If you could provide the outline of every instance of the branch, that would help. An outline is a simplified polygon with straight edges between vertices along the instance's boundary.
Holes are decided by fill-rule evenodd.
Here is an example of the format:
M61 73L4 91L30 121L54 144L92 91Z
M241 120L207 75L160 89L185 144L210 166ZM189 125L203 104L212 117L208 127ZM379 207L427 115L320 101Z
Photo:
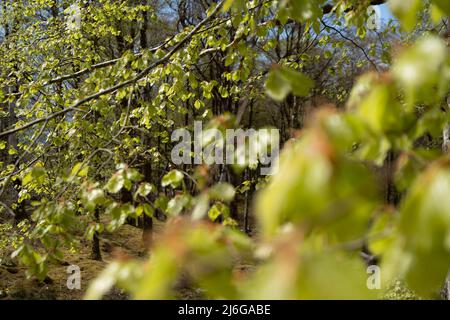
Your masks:
M14 164L10 174L7 175L5 181L2 185L1 189L0 190L0 198L1 198L9 183L11 178L22 160L30 152L34 145L38 140L43 133L46 127L48 121L44 121L46 122L44 123L39 131L28 146L28 147L20 156Z
M327 28L329 28L334 31L338 33L342 38L350 42L355 46L361 50L366 58L371 64L378 73L379 73L378 67L376 65L370 58L363 47L362 47L352 39L346 36L338 29L332 26L327 25L321 18L321 23Z
M46 117L37 119L26 124L20 127L10 129L0 133L0 137L3 137L24 130L42 122L45 122L72 111L78 111L75 109L88 102L127 86L133 84L146 76L156 67L167 62L186 42L190 40L197 31L204 25L214 18L215 16L223 6L224 0L222 0L216 7L210 15L196 25L192 31L188 33L186 37L178 43L163 57L157 60L150 65L131 79L117 84L111 87L99 91L80 100L78 100L70 106Z
M334 5L330 4L327 4L322 7L322 11L324 15L328 14L332 12L334 8ZM372 0L370 3L370 5L379 5L383 4L388 0ZM353 10L352 9L351 7L346 10L347 11Z
M74 73L60 76L52 79L45 83L44 82L44 86L52 84L79 77L88 73L96 69L97 69L113 65L122 59L122 57L110 60L99 63L78 71ZM153 53L162 48L175 37L172 36L164 41L164 42L156 47L149 49L149 52ZM142 52L135 54L136 57L140 57L142 54Z
M42 85L45 86L61 82L70 79L77 78L90 72L97 69L113 65L117 62L124 58L120 57L111 60L105 61L95 64L83 69L70 74L59 76L49 80ZM167 39L161 44L155 47L148 49L149 53L154 53L160 49L161 49L166 45L172 40L173 40L175 36L172 36ZM217 27L219 25L225 23L232 19L229 17L220 22L205 29L200 32L203 32L211 28ZM7 95L8 96L19 96L23 94L23 92L19 92ZM261 4L249 9L250 12L260 7L262 4ZM144 53L140 52L135 54L136 57L139 57ZM271 2L273 0L270 0L263 3L263 4ZM9 78L12 75L8 75Z
M7 212L13 217L15 217L15 213L14 212L7 204L2 201L0 201L0 205L4 207Z

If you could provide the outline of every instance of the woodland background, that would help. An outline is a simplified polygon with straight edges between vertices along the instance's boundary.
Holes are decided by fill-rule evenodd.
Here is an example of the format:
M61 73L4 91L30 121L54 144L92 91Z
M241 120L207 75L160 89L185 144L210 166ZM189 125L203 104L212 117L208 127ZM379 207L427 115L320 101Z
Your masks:
M448 16L450 8L448 1L355 1L269 0L265 1L155 0L36 0L20 1L0 0L0 297L7 299L138 298L312 299L419 298L449 299L446 277L450 264L450 183L448 99L450 73ZM191 128L195 120L222 131L231 128L279 128L282 149L279 172L272 176L260 176L258 162L241 165L175 165L171 159L171 134L176 128ZM68 265L79 265L82 272L82 291L66 289ZM380 265L381 289L368 289L366 266ZM370 8L388 5L395 19L377 22Z

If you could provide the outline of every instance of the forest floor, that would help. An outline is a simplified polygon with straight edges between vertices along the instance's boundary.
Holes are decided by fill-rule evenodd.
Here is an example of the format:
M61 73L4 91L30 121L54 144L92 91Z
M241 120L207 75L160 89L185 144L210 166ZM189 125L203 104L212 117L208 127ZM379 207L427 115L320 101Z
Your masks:
M114 253L117 248L122 252L132 257L139 258L143 258L146 254L146 249L143 245L141 229L128 225L124 225L112 234L108 233L103 233L101 239L102 261L98 261L91 259L91 243L88 241L82 241L76 251L64 250L64 261L60 263L50 263L48 271L48 276L42 283L35 278L27 278L25 268L18 266L0 266L0 299L82 299L85 292L90 283L110 262L114 260ZM81 289L76 289L70 290L67 286L67 280L71 273L67 270L70 265L76 265L80 268L81 274ZM105 297L107 299L127 299L128 297L118 290L114 290ZM181 298L190 299L196 297L195 291L188 291L180 292ZM154 225L154 238L160 233L163 223L155 220Z
M49 264L48 276L42 283L35 278L26 278L26 268L14 265L10 266L0 265L0 299L10 300L15 299L76 300L83 298L84 294L90 283L108 264L115 259L115 253L118 248L123 253L138 259L144 259L147 253L142 240L142 230L130 225L124 225L113 233L103 233L101 239L102 261L91 260L91 241L82 241L76 251L64 250L64 260L60 263L53 263ZM399 282L395 282L383 299L397 300L416 299L419 298ZM77 265L81 272L81 290L74 289L70 290L67 286L67 280L70 275L67 268L72 265ZM177 288L177 298L189 300L202 298L201 292L194 288ZM103 298L108 299L129 299L127 295L119 290L114 289ZM153 239L156 239L161 232L164 223L155 219L153 227Z

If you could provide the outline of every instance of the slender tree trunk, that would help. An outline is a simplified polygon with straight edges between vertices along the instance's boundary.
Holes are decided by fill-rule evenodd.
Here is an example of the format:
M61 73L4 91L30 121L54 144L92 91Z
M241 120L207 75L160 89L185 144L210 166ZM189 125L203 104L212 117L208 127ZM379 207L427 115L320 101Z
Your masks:
M443 132L443 146L442 144L443 153L446 154L449 152L450 146L450 124L447 124L444 129Z
M450 124L446 124L446 125L443 131L443 143L442 147L443 151L444 154L448 154L450 150ZM450 300L450 271L449 271L441 293L442 298L446 300ZM450 94L447 98L447 106L449 110L450 108Z
M148 216L145 213L142 218L142 240L145 248L149 247L152 241L153 225L153 218ZM143 18L143 22L141 27L139 31L140 35L140 44L142 50L148 47L148 43L147 34L149 26L148 11L142 12ZM144 168L144 179L147 183L152 181L152 166L151 161L146 161ZM150 99L150 87L144 88L143 96L144 100ZM146 135L143 138L143 143L150 148L151 144L151 138ZM141 0L141 4L145 5L149 4L148 0Z
M253 184L252 179L253 175L251 169L247 167L246 174L246 180L250 182L250 184L249 188L245 193L245 201L244 222L244 230L248 235L251 231L250 223L249 219L250 211L251 199L253 195Z
M389 151L386 158L384 166L384 169L386 173L386 202L395 206L399 203L400 197L399 193L396 188L395 186L394 177L394 165L396 160L396 156L394 152L393 151Z
M142 237L143 243L145 248L148 248L151 244L152 240L153 226L153 218L144 214L142 219L143 223L142 228L143 229L142 233ZM144 167L144 180L147 182L151 182L152 176L152 171L151 162L147 162ZM151 144L147 140L148 138L144 140L146 143Z
M143 17L143 21L142 26L139 31L140 33L140 45L142 49L144 49L148 47L147 35L147 31L149 26L148 12L145 11L142 13ZM147 5L147 0L141 0L141 4L143 5Z
M100 241L99 237L98 232L95 232L93 237L92 246L91 259L99 261L102 261L101 249L100 245ZM98 209L95 209L94 217L96 222L99 222L100 218L100 215Z
M18 155L16 154L9 154L9 150L14 149L18 152L18 144L17 133L14 133L0 139L0 143L5 144L4 148L0 152L0 162L3 162L4 167L13 164L17 161ZM0 117L0 130L2 130L13 127L17 123L16 108L16 100L12 100L0 105L0 111L6 112L8 116ZM6 200L7 203L17 203L18 199L18 191L8 184L12 181L7 179L4 185L3 184L4 192L2 195ZM4 33L1 42L7 39L10 35L14 35L16 22L14 17L11 22L6 18L2 17ZM25 207L25 203L21 203L14 209L15 213L14 222L16 223L28 217ZM7 11L13 11L12 2L2 1L1 11L4 16L7 16ZM13 94L17 92L19 84L16 77L17 82L8 87L4 93ZM12 67L15 71L18 70L16 62Z

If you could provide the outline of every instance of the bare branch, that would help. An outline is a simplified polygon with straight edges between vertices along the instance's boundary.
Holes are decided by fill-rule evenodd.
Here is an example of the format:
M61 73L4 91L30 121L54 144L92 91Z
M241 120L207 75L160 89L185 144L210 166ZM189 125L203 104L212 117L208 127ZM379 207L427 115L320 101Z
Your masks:
M338 29L332 26L327 25L321 18L321 22L325 27L330 29L336 32L344 39L350 42L355 46L361 50L366 58L371 64L378 73L379 73L378 67L368 55L365 49L357 43L352 39L346 36Z

